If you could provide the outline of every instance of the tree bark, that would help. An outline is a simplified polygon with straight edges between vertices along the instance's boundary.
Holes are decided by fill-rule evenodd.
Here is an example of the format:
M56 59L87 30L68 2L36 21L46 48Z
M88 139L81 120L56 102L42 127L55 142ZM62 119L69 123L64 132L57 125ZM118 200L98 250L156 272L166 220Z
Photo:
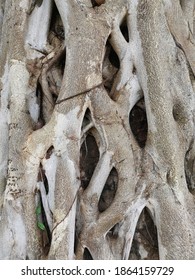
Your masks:
M194 17L195 1L163 0L110 0L101 1L81 0L68 0L18 1L6 0L0 2L0 71L1 81L0 126L1 131L0 146L0 259L195 259L195 234L194 169L195 147L194 143L195 107L195 68Z

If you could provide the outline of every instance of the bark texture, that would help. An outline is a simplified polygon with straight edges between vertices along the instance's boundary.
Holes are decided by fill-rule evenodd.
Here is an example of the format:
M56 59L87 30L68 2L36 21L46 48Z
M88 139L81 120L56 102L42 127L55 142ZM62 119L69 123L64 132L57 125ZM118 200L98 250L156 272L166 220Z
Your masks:
M102 1L80 0L48 0L38 1L0 0L0 88L1 92L0 115L0 259L195 259L195 181L194 177L195 143L195 23L194 18L195 0L108 0Z

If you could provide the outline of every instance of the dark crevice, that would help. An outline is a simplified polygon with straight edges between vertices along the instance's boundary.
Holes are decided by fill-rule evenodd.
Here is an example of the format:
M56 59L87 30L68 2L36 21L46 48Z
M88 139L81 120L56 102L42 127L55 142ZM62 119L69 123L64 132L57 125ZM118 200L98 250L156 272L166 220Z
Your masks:
M81 187L85 189L88 185L90 181L96 166L99 160L99 151L95 138L89 131L81 147L80 152L80 171Z
M45 256L48 254L50 248L51 242L51 232L48 223L45 211L43 204L42 196L40 191L38 191L37 194L38 195L37 198L36 213L36 217L37 227L40 231L40 234L42 246L43 252Z
M45 187L46 193L47 195L49 191L49 186L48 181L46 175L44 177L44 181L43 182Z
M51 104L52 102L44 91L44 90L41 84L41 78L40 78L37 83L36 93L37 101L39 108L39 115L37 123L35 123L34 128L34 130L37 130L41 128L46 124L46 120L48 115L47 110L48 112L48 104ZM48 84L48 89L49 87L49 82ZM51 95L51 92L50 93Z
M43 0L36 0L36 4L39 8L42 4Z
M75 228L74 241L74 252L76 255L76 252L78 244L78 239L77 228L77 224L75 220ZM78 210L78 208L76 212L77 214Z
M118 173L116 169L114 168L113 167L108 177L106 182L99 200L98 207L99 211L102 212L106 210L111 204L113 201L117 190L118 184Z
M195 195L195 171L194 173L195 167L195 160L194 151L193 144L194 146L194 141L192 141L192 142L189 149L186 153L184 161L185 176L187 187L189 191L192 195Z
M89 250L87 249L89 248L85 248L84 250L83 257L84 260L93 260L93 258Z
M144 100L143 98L137 102L132 109L130 113L129 118L130 127L134 136L138 143L141 148L144 148L147 138L148 126L146 113Z
M42 87L40 83L38 81L37 86L38 101L40 108L39 121L42 120L40 121L44 124L43 125L45 124L44 113L43 102L44 104L43 99L44 99L43 95L44 95Z
M59 96L55 94L57 93L52 93L52 97L54 101L55 104L56 102L58 97Z
M120 26L121 33L122 33L126 41L129 42L129 31L128 30L126 18L125 19Z
M44 230L41 230L42 236L42 243L44 254L47 255L49 251L51 243L51 232L49 228L48 221L47 223L47 218L45 212L42 201L42 197L41 199L41 217L42 215L41 219L43 224L45 228Z
M44 254L47 255L49 251L51 243L51 234L47 220L46 214L45 211L43 204L42 198L40 190L38 191L39 197L39 202L37 206L36 211L37 225L41 232L42 243L43 249ZM49 191L49 186L47 178L45 174L45 169L44 171L43 167L41 163L40 166L37 180L38 182L42 182L45 188L46 195Z
M158 246L157 229L155 225L148 209L144 208L139 218L135 232L134 237L132 244L131 251L129 257L130 260L158 260L159 258Z
M42 164L40 164L38 176L38 182L43 182L44 186L45 186L46 194L48 194L49 190L48 182L47 178L45 174L45 170L43 169Z
M79 235L81 234L83 223L82 223L83 221L80 206L80 195L78 194L76 209L75 227L74 240L74 252L76 256L76 254L79 242Z
M98 7L105 3L105 0L91 0L92 5L93 9L94 7Z
M103 71L102 69L103 77L103 82L104 86L108 93L109 94L111 90L114 83L114 81L120 67L120 62L118 57L116 53L110 43L107 40L106 46L106 50L104 59L103 64Z
M114 239L116 239L118 236L119 224L118 223L115 225L108 231L107 236L108 237Z
M49 159L54 151L54 147L52 145L47 151L45 157L47 159Z
M186 169L185 171L185 175L187 187L190 193L195 196L195 184L194 179L195 179L190 170ZM194 165L194 160L193 163Z
M132 74L134 74L135 75L137 70L136 69L134 65L133 67Z
M120 67L120 61L116 53L112 47L110 49L109 55L108 57L110 62L115 68L119 69Z
M36 93L36 97L37 103L39 107L39 113L38 120L37 122L33 124L33 130L37 130L43 127L45 123L45 121L43 115L43 105L42 107L43 99L43 93L42 88L39 82L37 82Z
M57 63L57 67L60 69L61 75L63 78L65 67L66 56L66 52L65 50L59 58Z
M52 39L52 37L56 37L61 41L63 41L65 38L65 34L63 24L58 10L55 3L53 5L52 12L52 16L50 26L50 30L53 34L50 39Z
M91 121L91 113L88 107L85 113L85 116L84 116L82 125L81 130L83 130Z

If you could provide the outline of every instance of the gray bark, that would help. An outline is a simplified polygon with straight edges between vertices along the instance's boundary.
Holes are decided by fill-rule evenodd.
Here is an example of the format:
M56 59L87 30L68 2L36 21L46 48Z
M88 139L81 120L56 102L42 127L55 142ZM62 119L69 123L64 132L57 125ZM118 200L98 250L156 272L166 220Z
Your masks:
M81 0L67 0L19 1L6 0L0 2L0 73L1 79L0 128L1 132L0 143L0 259L195 259L195 234L194 169L195 147L194 143L195 107L195 70L194 17L195 1L163 0L112 0L99 1Z

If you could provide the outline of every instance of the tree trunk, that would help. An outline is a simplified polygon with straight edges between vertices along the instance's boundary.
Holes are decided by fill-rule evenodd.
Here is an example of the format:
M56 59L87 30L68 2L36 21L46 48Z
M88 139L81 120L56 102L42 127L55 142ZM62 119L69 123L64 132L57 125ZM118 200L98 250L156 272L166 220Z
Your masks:
M48 0L38 1L0 0L0 77L1 100L0 108L0 259L195 259L195 176L195 142L195 23L194 19L195 1L191 0L74 0Z

